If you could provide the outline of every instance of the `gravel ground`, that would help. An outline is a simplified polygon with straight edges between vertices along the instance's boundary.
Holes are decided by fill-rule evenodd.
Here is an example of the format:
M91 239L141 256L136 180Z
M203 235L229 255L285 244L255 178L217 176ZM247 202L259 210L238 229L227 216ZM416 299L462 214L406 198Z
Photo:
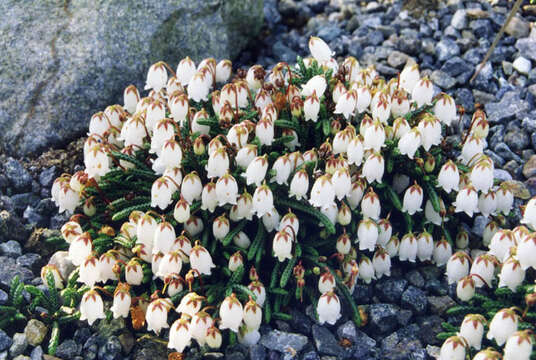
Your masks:
M297 55L306 56L308 36L317 35L326 40L339 57L354 55L363 65L374 64L381 75L394 77L410 56L421 65L421 74L430 76L440 89L452 95L471 115L477 103L484 105L491 127L486 153L496 162L496 178L516 181L518 198L525 199L536 194L536 69L531 68L536 58L536 28L531 30L529 23L536 21L536 10L526 6L515 19L487 64L473 83L468 81L507 16L511 4L504 0L487 2L449 0L417 17L403 9L402 0L390 3L364 2L360 5L348 0L265 0L265 23L261 38L240 56L238 64L258 63L270 68L278 58L292 63ZM303 312L295 308L292 322L275 321L271 327L261 326L261 342L248 349L239 345L226 349L224 353L207 354L205 358L250 359L430 359L438 352L436 336L443 321L460 322L445 315L445 310L455 303L455 295L444 279L442 270L427 264L408 265L395 262L391 277L356 286L354 296L358 304L366 305L369 324L358 330L349 319L347 309L336 326L320 326L315 323L310 307ZM38 228L57 229L66 221L66 215L59 215L50 197L50 188L54 179L64 171L77 171L77 154L81 154L79 141L64 151L53 151L31 161L0 157L0 305L6 302L9 281L17 273L25 282L42 286L39 271L51 254L50 249L36 245L50 230L34 230ZM65 331L56 355L63 359L167 359L165 346L149 340L135 341L135 335L125 328L123 319L110 322L101 321L90 327L85 323L74 324L72 331ZM49 329L38 321L30 321L22 333L8 334L0 330L0 359L42 359L47 345L41 343ZM487 220L480 216L467 226L477 238L481 234ZM187 355L188 359L201 358L198 349L192 348ZM469 115L465 115L460 128L470 123Z

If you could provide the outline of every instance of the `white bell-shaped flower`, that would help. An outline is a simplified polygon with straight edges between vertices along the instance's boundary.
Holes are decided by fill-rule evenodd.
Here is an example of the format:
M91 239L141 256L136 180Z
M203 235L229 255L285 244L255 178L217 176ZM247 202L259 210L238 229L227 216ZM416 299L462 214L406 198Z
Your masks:
M164 298L166 299L157 299L152 301L147 308L145 317L147 324L147 331L154 331L158 335L162 328L169 328L169 324L167 322L167 317L169 309L173 306L170 299Z
M190 206L187 201L183 198L181 196L181 199L175 204L174 209L173 216L175 220L179 223L185 223L190 217Z
M211 213L214 212L219 203L216 191L216 184L211 181L204 186L201 195L201 209L210 211ZM188 217L186 221L190 218L190 214L188 211Z
M253 195L253 206L252 211L259 217L261 217L268 213L273 209L274 205L273 206L274 201L273 194L269 187L265 183L261 186L257 187Z
M195 102L206 101L208 100L208 96L210 91L210 87L207 83L205 79L205 75L201 72L196 72L194 76L190 80L188 86L188 97Z
M458 280L456 290L457 297L462 301L468 301L472 299L475 293L476 288L475 283L475 282L472 276L466 276Z
M368 192L364 196L361 202L361 212L364 218L370 218L376 221L378 221L380 217L381 210L381 206L379 197L374 191L372 187L370 187Z
M206 343L208 329L214 326L214 321L211 316L207 313L202 310L195 314L192 318L190 322L190 331L192 338L196 340L200 346L204 346Z
M474 213L479 213L478 204L478 197L477 192L472 185L467 185L457 193L455 204L456 207L455 211L456 213L461 212L465 212L468 216L472 217Z
M301 200L302 198L306 197L308 191L309 183L309 177L305 169L301 169L295 173L291 181L289 193L289 197L295 196L297 200Z
M274 253L274 256L278 258L279 262L283 262L286 259L291 259L292 257L291 250L292 252L292 241L294 240L294 236L287 231L281 230L276 233L273 240L273 244L272 249Z
M403 89L399 89L394 92L391 98L391 112L394 117L402 117L408 113L410 109L410 104L407 93Z
M521 221L522 225L523 224L529 225L528 226L533 229L536 229L536 197L532 197L528 202L525 208L523 213L523 217Z
M186 121L189 109L188 98L186 94L181 94L177 96L172 96L168 101L168 106L170 110L170 117L177 123L181 126L184 125L185 121Z
M257 156L257 146L252 144L247 144L247 145L243 147L238 151L236 156L235 159L238 166L244 169L246 169L249 165Z
M379 233L377 224L373 220L369 218L364 218L366 219L360 221L358 228L357 234L359 245L359 250L368 250L372 252L375 248L378 240Z
M439 120L435 117L428 114L424 119L419 122L418 126L421 136L422 145L425 151L429 151L432 146L440 144L442 139L441 130L441 124Z
M140 99L140 95L138 90L135 85L130 85L125 88L123 95L124 108L128 113L133 114L136 110L137 105Z
M113 318L116 319L120 317L127 318L129 314L131 304L130 285L126 283L118 283L114 292L113 301L112 307L110 309L113 314Z
M207 177L209 179L222 177L229 169L229 157L226 151L225 147L220 147L215 151L210 154L207 164L206 168L207 172Z
M69 247L68 253L68 257L75 266L83 265L81 264L91 255L92 249L92 240L90 234L87 232L85 232L75 238L71 243Z
M247 185L255 184L256 186L260 186L262 182L265 178L268 167L268 160L266 155L262 156L257 156L248 166L245 173L242 176L246 178Z
M230 60L224 59L219 62L216 66L216 81L220 83L224 83L229 80L230 77L232 72L232 63Z
M183 297L180 302L176 309L176 312L182 314L182 313L186 314L190 317L193 317L197 313L198 313L201 308L204 297L200 296L194 292L190 292Z
M507 229L503 229L496 232L493 236L490 242L489 247L489 253L493 255L501 261L505 259L509 252L510 248L516 245L514 236L512 231ZM521 246L523 244L519 244L523 250L529 250ZM518 256L521 255L518 247Z
M104 313L104 305L101 297L96 290L92 288L84 294L80 303L80 320L86 320L90 326L98 319L103 319L106 317Z
M481 350L481 344L484 332L484 324L486 323L486 319L482 315L478 314L469 314L465 316L460 328L458 335L462 337L467 341L467 345L477 350Z
M95 283L100 281L101 277L99 269L99 261L95 256L89 255L83 262L80 266L79 271L79 275L78 282L84 283L86 285L90 287L94 287Z
M408 132L401 137L398 143L398 148L401 154L407 156L411 159L413 159L415 154L417 150L421 145L421 134L418 128L413 128Z
M450 243L444 238L443 238L435 244L433 252L433 259L437 267L438 266L439 267L444 265L448 262L452 255L452 247Z
M352 187L348 195L347 196L347 200L351 209L355 209L360 204L364 194L367 185L365 179L359 178L361 179L358 179L352 183Z
M200 200L203 188L201 180L197 172L193 171L185 176L182 183L181 188L181 195L190 205L196 200Z
M272 231L277 229L279 224L280 218L280 216L275 207L274 207L267 213L262 216L263 225L264 225L267 232L272 232Z
M423 191L421 187L415 182L412 186L406 189L403 199L403 203L402 210L406 212L410 215L412 215L423 210L421 208L423 200Z
M400 139L405 135L411 130L411 128L408 122L405 118L401 117L394 119L392 127L393 131L393 138L398 139Z
M143 269L142 267L136 258L133 258L126 264L125 269L125 279L128 284L136 286L141 284L143 280Z
M389 255L386 250L381 247L379 247L376 251L373 258L372 262L374 269L376 278L379 279L384 276L391 276L391 259Z
M418 243L417 239L413 233L409 232L402 237L398 251L398 256L400 261L404 261L415 262L417 256L418 250Z
M357 104L357 94L355 90L351 90L346 92L340 96L336 104L336 107L333 114L342 114L346 120L350 119L354 115Z
M350 174L348 168L338 168L334 173L331 180L336 196L338 200L341 200L348 195L352 187Z
M235 179L229 174L231 173L227 173L219 179L216 183L216 188L215 190L219 206L222 206L226 204L232 204L232 205L236 204L238 189L238 185Z
M385 162L383 157L380 153L376 152L368 156L363 166L362 170L362 174L367 180L367 182L371 183L375 181L381 184L382 179L385 169Z
M496 205L497 203L496 211L502 213L506 215L509 214L513 206L514 196L509 186L505 184L501 184L495 193L496 197Z
M384 128L382 124L377 120L373 125L367 128L364 135L364 140L363 144L365 150L370 149L378 153L384 145L386 137Z
M419 69L417 64L410 64L408 62L400 74L400 86L406 91L411 94L414 88L420 79Z
M168 221L163 221L157 225L154 233L153 248L153 253L161 252L165 254L171 251L176 237L176 233L174 227Z
M233 292L230 296L226 297L220 306L219 313L221 319L220 328L221 330L228 329L234 332L238 332L241 323L243 319L244 314L242 305Z
M195 270L201 274L207 275L211 275L211 269L215 267L211 256L207 249L202 247L197 241L195 245L192 249L189 256L190 263L191 269Z
M417 255L418 259L423 262L431 260L433 255L434 249L434 243L432 234L431 234L425 230L417 236L417 242L418 246Z
M518 328L518 316L513 308L508 309L503 309L498 311L494 316L491 321L489 325L489 330L486 337L490 340L494 339L499 346L501 346L506 342L508 338L516 332Z
M475 189L484 193L486 193L490 190L493 185L494 173L493 175L494 169L493 162L487 156L483 156L471 169L470 180Z
M175 191L177 191L177 188L173 182L173 181L166 177L159 177L153 184L151 190L151 207L158 207L163 210L167 208L172 202L172 196Z
M302 86L302 90L301 95L307 97L308 97L314 94L319 97L323 96L324 93L327 87L327 84L324 75L316 75L311 78L306 84Z
M377 243L380 245L384 247L387 243L391 237L392 235L393 228L388 218L384 218L386 219L380 219L378 222L378 230L379 230Z
M478 202L478 207L483 216L486 217L490 216L495 214L497 205L497 201L496 196L494 191L489 191L486 193L482 193L479 195Z
M274 134L275 130L273 121L269 118L262 118L257 124L255 128L255 134L259 141L261 145L271 146L274 139Z
M416 83L411 93L412 95L412 101L416 102L418 107L425 105L431 104L433 96L434 91L432 82L427 78L423 78Z
M184 316L175 321L172 325L169 334L169 339L167 347L171 349L175 349L177 352L182 353L186 347L190 346L192 337L190 329L190 323L188 319Z
M460 336L452 336L445 341L441 347L439 356L438 360L465 360L466 356L466 340Z
M525 330L521 331L518 331L511 335L508 339L504 348L504 355L503 360L528 360L530 359L533 347L533 336L531 330Z
M247 140L249 133L247 126L243 123L239 123L232 126L228 133L226 137L229 143L233 145L239 149L247 144Z
M340 301L336 294L332 291L320 295L317 305L317 311L319 324L327 323L333 326L341 316L341 306Z
M60 231L61 231L62 236L66 242L70 244L77 237L83 233L82 228L78 222L74 221L68 221L62 226Z
M484 147L484 142L482 138L474 134L470 134L468 138L465 141L462 147L461 158L466 165L467 165L474 161L483 153Z
M375 271L373 265L371 261L368 257L364 256L362 256L360 260L358 268L359 270L358 274L360 279L364 281L366 284L370 284L373 278L374 280L375 276Z
M304 111L305 121L312 121L316 123L318 119L318 115L320 110L320 103L318 97L314 91L311 95L307 96L306 100L304 102Z
M177 80L184 86L188 85L190 81L196 72L196 67L194 62L188 57L186 57L181 60L178 65L176 73Z
M334 53L324 41L318 37L311 36L308 43L309 50L312 56L320 63L324 62L330 59L334 54Z
M438 117L441 122L447 126L451 125L452 121L456 120L457 116L456 115L457 110L456 109L456 105L452 97L445 93L441 93L438 98L434 106L434 114Z
M323 175L317 178L312 188L309 201L313 206L318 207L325 209L329 208L330 206L334 204L335 195L335 191L332 184L331 178L327 175Z
M498 287L508 287L512 292L516 292L518 286L522 284L525 278L525 271L522 267L519 260L511 256L507 261L502 264L501 270L499 274L499 282ZM519 246L518 249L519 252Z
M251 299L245 304L244 309L243 319L244 323L248 329L257 329L260 327L262 320L262 310L260 305L256 303L253 299L249 298Z
M458 169L456 165L452 160L448 160L441 168L438 177L438 184L442 187L445 192L449 193L453 190L458 190L459 183L460 181L460 177Z
M532 233L517 245L517 257L523 270L527 270L530 266L531 267L536 270L536 233ZM498 235L496 234L494 237Z
M479 276L475 276L475 286L478 288L484 286L484 281L487 286L491 286L492 281L494 276L497 260L493 255L487 254L480 255L474 260L469 273L477 275Z
M146 81L145 90L152 89L157 92L158 92L165 87L168 79L168 76L166 68L163 62L157 62L149 68Z
M280 185L284 184L286 185L289 177L292 171L292 164L287 153L286 155L280 156L274 163L272 168L275 172L275 176L269 181L274 182Z
M461 279L469 274L470 257L464 252L460 251L451 256L447 263L446 270L447 280L449 284L457 282Z
M149 213L144 214L138 219L136 227L136 237L137 235L136 243L141 244L145 244L152 247L153 245L153 241L155 232L158 225L156 221Z

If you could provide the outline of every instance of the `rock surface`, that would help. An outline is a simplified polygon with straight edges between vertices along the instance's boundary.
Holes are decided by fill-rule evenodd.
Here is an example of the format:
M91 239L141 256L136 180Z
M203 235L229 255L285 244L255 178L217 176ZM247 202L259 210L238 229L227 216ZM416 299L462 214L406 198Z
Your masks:
M188 55L197 61L210 55L218 59L236 57L249 40L258 33L262 24L263 0L247 0L153 1L107 0L96 2L85 0L77 1L9 0L0 2L0 10L5 19L0 26L0 52L2 56L0 60L0 123L0 148L12 154L22 155L39 152L50 146L64 144L85 132L91 115L98 110L114 102L120 102L123 89L133 81L139 88L143 88L146 71L152 63L164 59L174 68L180 59Z

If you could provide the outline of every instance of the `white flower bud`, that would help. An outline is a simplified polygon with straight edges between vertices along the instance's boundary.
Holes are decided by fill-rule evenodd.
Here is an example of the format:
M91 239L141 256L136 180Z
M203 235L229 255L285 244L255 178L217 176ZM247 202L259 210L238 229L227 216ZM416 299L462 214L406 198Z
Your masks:
M366 186L366 181L361 178L356 180L356 181L352 183L352 187L347 197L348 202L352 210L353 209L354 209L360 204L363 197Z
M444 238L435 244L433 251L433 259L435 263L438 267L445 265L451 257L452 255L452 247L450 243Z
M445 341L441 347L439 356L438 360L465 360L466 356L466 343L465 339L459 336L451 336Z
M350 253L351 247L351 242L350 238L347 233L342 233L338 238L336 244L336 249L338 253L345 255Z
M390 257L393 258L398 255L399 248L400 244L400 241L397 236L391 236L391 237L385 246L385 248Z
M190 81L196 72L196 67L194 62L188 57L186 57L181 60L178 65L176 73L177 79L180 83L184 86L188 85Z
M129 261L125 267L125 279L128 284L133 285L139 285L142 283L143 277L143 271L142 267L139 263L135 258L134 258Z
M239 302L234 293L230 296L226 297L220 306L219 313L221 319L220 328L221 330L225 329L229 329L234 332L238 332L238 329L243 319L244 314L242 304Z
M421 208L423 200L423 190L415 181L414 185L413 185L406 190L404 195L403 202L402 211L406 212L410 215L412 215L423 210Z
M158 92L165 87L168 79L168 76L166 68L163 62L159 62L154 64L149 68L146 81L145 90L152 89L157 92Z
M244 305L243 318L244 323L248 329L255 330L259 328L261 324L262 320L262 311L261 306L252 299L251 299Z
M460 251L451 256L447 263L446 270L447 279L449 284L457 282L461 279L469 274L469 266L470 260L469 256L465 253Z
M282 230L276 233L273 240L273 248L274 256L278 258L279 262L282 262L286 259L291 259L292 257L291 250L292 252L292 242L294 238L294 235L291 235L288 231Z
M462 301L468 301L473 298L476 289L475 284L473 277L469 276L466 276L459 280L458 280L456 289L457 297Z
M133 114L136 110L137 105L140 99L140 96L137 88L133 85L129 85L129 86L125 88L123 95L124 106L125 110L131 114Z
M330 59L334 54L334 53L324 41L318 37L311 36L308 43L309 49L312 56L320 63L324 62Z
M374 191L372 187L370 187L368 192L366 193L361 202L361 212L364 218L370 218L377 221L380 217L381 210L381 206L379 197Z
M219 206L222 206L226 204L232 204L232 205L236 204L237 195L238 191L238 185L235 179L228 173L218 179L216 185L216 189L215 189L218 202Z
M318 116L320 108L320 103L315 91L311 95L307 96L306 100L304 102L304 111L305 121L312 121L316 123L318 119Z
M375 274L373 265L371 261L368 257L364 256L362 256L360 261L359 264L359 272L358 274L360 279L362 279L366 284L370 284L371 280L375 278Z
M277 229L279 224L280 218L280 216L275 207L261 217L264 225L267 232L271 232L276 229Z
M417 236L417 243L418 245L417 256L422 262L431 260L434 250L434 244L432 235L425 230Z

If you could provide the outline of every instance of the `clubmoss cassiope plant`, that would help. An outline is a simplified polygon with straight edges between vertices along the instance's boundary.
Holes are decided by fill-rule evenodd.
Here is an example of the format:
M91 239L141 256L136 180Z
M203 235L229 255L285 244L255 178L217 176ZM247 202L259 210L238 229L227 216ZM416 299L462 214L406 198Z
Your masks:
M341 317L341 303L348 302L351 318L360 326L363 315L351 295L356 283L390 275L391 259L432 261L442 266L449 259L463 214L509 212L512 205L512 194L506 185L503 193L494 194L493 163L482 151L489 127L484 113L478 109L460 145L444 140L457 113L453 99L443 92L435 96L431 81L421 77L417 65L408 65L397 78L386 81L372 67L362 68L352 56L338 64L327 44L314 36L308 44L313 58L297 59L296 66L280 62L268 74L259 64L233 74L229 60L204 59L197 67L189 57L180 61L176 73L162 61L151 66L147 76L148 97L141 98L134 85L124 90L124 106L114 105L92 116L84 149L85 170L56 179L51 194L61 209L76 213L61 229L72 261L79 269L82 298L79 305L82 318L91 323L106 316L130 317L134 330L144 328L157 334L169 327L168 346L181 354L193 339L201 346L217 348L224 342L257 343L259 336L260 321L290 320L289 307L312 303L319 322L333 324ZM102 299L113 301L110 309Z

